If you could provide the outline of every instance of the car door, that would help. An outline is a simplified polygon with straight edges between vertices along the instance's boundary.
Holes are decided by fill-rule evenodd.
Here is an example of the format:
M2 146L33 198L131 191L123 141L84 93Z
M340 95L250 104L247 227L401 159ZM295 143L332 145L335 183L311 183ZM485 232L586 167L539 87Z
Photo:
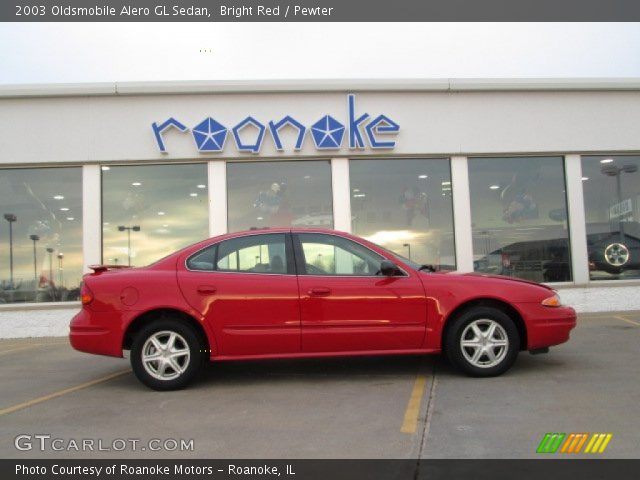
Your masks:
M272 233L240 236L219 242L191 255L178 270L178 280L181 291L189 304L203 315L214 333L220 354L224 356L237 356L296 353L300 351L300 316L297 279L295 273L290 235L286 233Z
M341 236L321 233L293 233L300 297L302 352L411 350L420 348L424 339L426 324L426 300L423 285L415 272L398 272L398 276L386 277L378 274L383 257L366 246Z

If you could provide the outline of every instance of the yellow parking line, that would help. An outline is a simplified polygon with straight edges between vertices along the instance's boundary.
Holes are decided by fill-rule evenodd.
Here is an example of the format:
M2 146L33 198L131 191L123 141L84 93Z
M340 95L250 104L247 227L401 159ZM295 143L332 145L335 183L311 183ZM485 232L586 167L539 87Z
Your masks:
M43 341L38 338L32 338L28 341L16 342L4 342L0 341L0 348L10 348L28 345L58 345L69 344L69 340L57 341ZM37 343L31 343L31 341L35 341Z
M40 344L30 344L32 345L28 345L9 349L0 351L0 356L9 353L21 351L36 348L42 345Z
M407 405L402 425L400 431L403 433L412 434L416 432L421 403L426 385L426 375L418 374L416 378L412 392Z
M8 414L29 407L60 397L97 384L105 382L123 375L129 373L129 369L107 375L91 381L65 389L15 405L0 410L0 416Z
M621 320L636 326L640 326L640 322L639 322L625 318L625 317L618 315L617 315L613 317L620 320Z
M7 346L11 347L4 350L0 350L0 356L5 354L39 347L43 347L51 345L64 345L69 343L67 342L47 342L45 343L17 344L15 343L11 345L0 345L1 346Z

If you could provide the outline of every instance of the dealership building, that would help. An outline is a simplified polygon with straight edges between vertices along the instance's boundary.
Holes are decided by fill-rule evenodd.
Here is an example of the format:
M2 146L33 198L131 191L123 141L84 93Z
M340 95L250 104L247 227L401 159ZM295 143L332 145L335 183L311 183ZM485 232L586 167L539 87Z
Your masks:
M0 86L0 336L64 334L64 326L77 307L81 276L91 264L144 265L206 237L241 230L281 226L332 228L362 236L417 262L432 265L437 269L498 274L547 283L558 289L565 301L584 311L640 309L640 79L445 80L348 80L216 82L133 82L93 84Z

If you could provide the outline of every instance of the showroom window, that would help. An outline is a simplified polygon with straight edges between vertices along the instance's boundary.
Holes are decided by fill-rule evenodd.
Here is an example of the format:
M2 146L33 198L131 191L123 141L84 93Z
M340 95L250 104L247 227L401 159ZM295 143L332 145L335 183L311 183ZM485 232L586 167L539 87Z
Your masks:
M420 264L429 264L439 269L455 269L456 262L453 231L452 190L449 159L394 159L390 160L350 160L352 232Z
M109 264L143 266L151 263L183 247L208 237L208 186L206 164L181 164L177 165L114 166L102 166L103 262Z
M582 156L582 182L583 186L590 279L595 280L640 279L640 171L640 156L600 156Z
M333 215L330 161L285 161L283 162L263 162L227 163L228 219L228 228L230 232L266 227L309 226L328 228L333 228Z
M82 275L82 169L76 167L60 168L0 169L0 256L0 303L75 301L79 299L79 287Z
M571 280L570 256L564 168L562 157L514 157L510 158L469 158L469 173L474 259L474 270L487 273L494 273L542 282L562 282Z

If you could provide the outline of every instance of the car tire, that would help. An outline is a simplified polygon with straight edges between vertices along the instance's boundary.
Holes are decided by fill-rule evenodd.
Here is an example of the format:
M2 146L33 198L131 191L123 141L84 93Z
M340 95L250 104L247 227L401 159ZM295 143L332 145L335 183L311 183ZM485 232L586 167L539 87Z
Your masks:
M451 363L465 373L475 377L489 377L501 375L509 369L515 361L520 349L520 335L513 320L506 313L499 309L491 307L475 307L465 311L456 318L447 330L445 341L445 351Z
M149 324L144 327L138 332L133 341L130 358L132 369L137 378L145 385L155 390L164 391L181 389L188 385L196 375L202 365L205 356L202 341L192 327L180 321L167 319L162 319Z

